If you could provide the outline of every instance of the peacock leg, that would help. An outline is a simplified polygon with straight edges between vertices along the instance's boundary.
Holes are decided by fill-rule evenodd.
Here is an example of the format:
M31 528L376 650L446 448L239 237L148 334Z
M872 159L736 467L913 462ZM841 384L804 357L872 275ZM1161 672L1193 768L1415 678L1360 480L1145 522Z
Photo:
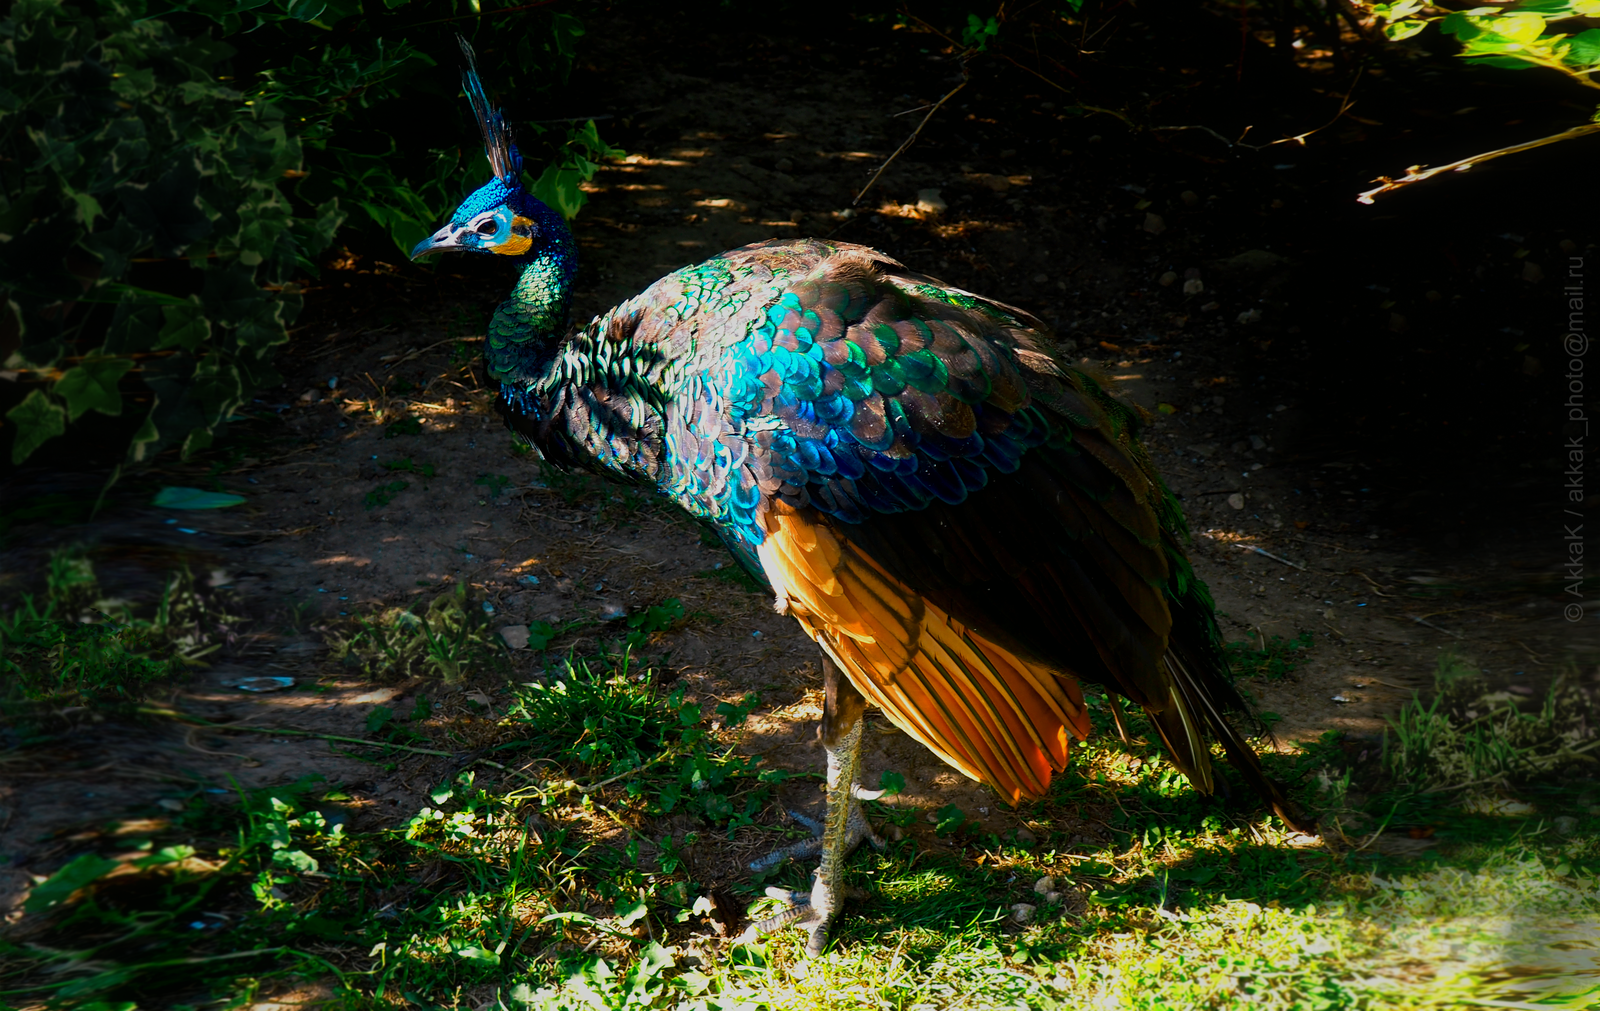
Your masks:
M861 791L858 782L865 699L830 659L824 654L825 704L822 725L822 739L828 759L827 806L824 822L819 824L796 814L797 819L813 827L819 837L786 847L750 864L752 871L765 871L787 859L811 856L820 852L821 860L810 893L768 888L768 894L790 904L784 911L750 926L742 939L747 941L792 924L808 929L807 956L819 956L826 942L831 921L842 906L846 891L843 881L843 859L864 839L880 850L884 844L868 823L859 801L878 797L879 791Z

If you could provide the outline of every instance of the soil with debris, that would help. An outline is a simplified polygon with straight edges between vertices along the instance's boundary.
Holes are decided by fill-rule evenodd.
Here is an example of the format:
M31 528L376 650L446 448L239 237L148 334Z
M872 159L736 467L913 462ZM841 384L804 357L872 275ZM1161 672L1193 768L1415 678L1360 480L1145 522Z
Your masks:
M1556 437L1546 420L1547 371L1502 325L1544 332L1559 324L1554 286L1523 266L1554 276L1564 243L1591 251L1596 236L1530 198L1508 199L1493 221L1442 226L1467 183L1357 211L1343 205L1369 174L1425 159L1394 130L1347 121L1308 147L1229 153L1196 134L1129 135L1114 118L1067 116L1060 93L986 63L856 206L853 197L921 116L959 77L933 37L866 23L798 47L749 24L688 41L666 15L634 10L592 27L569 113L610 114L604 134L632 154L600 170L576 227L583 258L573 317L585 321L670 270L756 239L816 235L869 244L949 282L1030 309L1057 328L1063 350L1149 412L1146 442L1194 528L1194 565L1214 591L1226 638L1259 646L1309 633L1314 643L1290 677L1246 682L1285 747L1337 729L1364 748L1412 692L1428 692L1442 651L1468 656L1506 691L1534 700L1570 666L1597 685L1600 634L1563 616ZM373 708L432 698L430 725L469 743L506 699L504 681L367 681L329 660L322 629L467 585L504 627L621 614L676 596L690 619L659 638L669 671L702 700L762 695L742 745L789 771L819 770L817 649L734 574L728 556L673 510L591 479L554 476L512 449L475 362L460 359L509 282L495 263L451 261L428 273L375 246L327 262L281 367L291 376L221 448L186 464L168 456L115 486L93 521L60 526L19 511L2 548L5 596L33 590L52 549L82 544L110 595L149 603L166 571L185 564L250 619L234 643L160 704L239 729L193 729L171 722L85 723L41 746L10 753L0 783L0 906L14 919L26 890L114 823L161 817L191 791L287 782L312 773L343 784L367 825L410 815L452 762L426 755L385 767L331 742L242 730L279 728L361 738ZM895 769L908 783L898 802L932 810L953 802L989 831L1031 830L985 791L889 728L868 739L866 782ZM103 474L71 471L58 460L15 473L5 495L14 503L97 496ZM147 504L159 485L208 486L212 478L249 501L236 509L178 514ZM696 874L727 881L748 854L704 841ZM813 782L786 783L765 819L821 807ZM254 694L229 685L261 675L295 679L289 690ZM675 38L647 62L626 59L632 39ZM519 650L515 678L538 677L547 655ZM1199 123L1208 109L1172 86L1169 97ZM1292 133L1288 106L1259 121ZM1498 177L1526 181L1538 161Z

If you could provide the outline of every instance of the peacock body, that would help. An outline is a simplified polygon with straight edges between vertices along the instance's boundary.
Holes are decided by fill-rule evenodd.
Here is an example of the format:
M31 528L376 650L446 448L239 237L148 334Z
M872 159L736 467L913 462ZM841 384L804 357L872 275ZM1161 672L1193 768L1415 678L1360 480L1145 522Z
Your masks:
M1246 708L1227 676L1208 593L1183 553L1183 515L1139 444L1140 419L1091 376L1056 357L1042 323L1024 311L948 285L866 247L811 239L755 243L673 272L569 336L566 317L576 251L564 220L522 190L510 135L469 68L464 76L497 174L413 255L453 249L499 252L521 265L519 281L490 324L484 352L504 420L558 466L585 467L656 489L717 531L742 565L772 588L778 610L793 615L823 650L828 687L824 734L830 757L830 823L822 843L823 869L812 895L791 897L818 950L839 900L837 861L856 840L873 837L853 797L862 696L952 766L1012 801L1041 796L1089 726L1080 684L1092 683L1145 709L1179 767L1202 792L1214 789L1208 738L1219 739L1232 764L1287 819L1289 803L1225 713Z

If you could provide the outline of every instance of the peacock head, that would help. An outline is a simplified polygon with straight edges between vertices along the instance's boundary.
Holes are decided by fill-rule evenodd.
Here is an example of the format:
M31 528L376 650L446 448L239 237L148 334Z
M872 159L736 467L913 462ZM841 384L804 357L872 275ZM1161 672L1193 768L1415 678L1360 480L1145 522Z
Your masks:
M412 259L443 252L481 252L520 258L570 236L560 215L527 192L521 181L522 160L502 111L491 107L477 72L474 53L465 39L457 36L467 64L462 72L463 86L478 121L494 177L467 197L444 226L412 249Z
M542 233L549 230L551 211L525 191L515 176L509 181L496 177L474 191L455 211L448 222L431 236L416 245L411 254L412 259L443 252L480 252L519 257L530 252L546 238Z

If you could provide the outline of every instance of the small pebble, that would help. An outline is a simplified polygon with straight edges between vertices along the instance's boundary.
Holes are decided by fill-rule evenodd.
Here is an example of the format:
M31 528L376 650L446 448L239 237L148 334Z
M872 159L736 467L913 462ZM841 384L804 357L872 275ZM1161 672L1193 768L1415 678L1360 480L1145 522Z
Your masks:
M1053 876L1046 875L1038 879L1034 884L1033 889L1037 894L1044 895L1055 890L1056 880Z
M1341 694L1332 696L1331 700L1337 703L1343 704L1347 704L1353 701L1353 700Z
M1573 834L1577 826L1577 819L1572 816L1565 815L1554 818L1554 828L1557 833L1564 836Z
M1169 287L1177 281L1178 275L1173 271L1167 271L1162 274L1159 279L1159 284L1165 287Z
M1182 290L1184 294L1189 295L1198 294L1204 291L1204 282L1198 278L1192 278L1185 281Z
M1016 903L1010 907L1012 919L1021 926L1033 922L1037 906L1026 903Z
M529 628L525 625L517 625L502 627L498 633L509 649L517 650L527 648L529 637Z

